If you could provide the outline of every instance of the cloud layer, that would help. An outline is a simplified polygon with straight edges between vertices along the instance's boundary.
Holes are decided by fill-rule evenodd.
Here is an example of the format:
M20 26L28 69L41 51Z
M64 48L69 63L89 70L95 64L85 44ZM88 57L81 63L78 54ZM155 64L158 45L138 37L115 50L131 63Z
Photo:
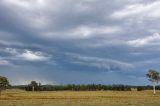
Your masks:
M38 79L43 79L43 82L48 83L85 83L122 84L148 84L145 78L145 74L149 68L159 69L159 63L160 59L159 54L159 44L160 38L159 31L160 27L158 23L160 17L159 12L160 2L157 0L114 0L110 1L102 0L101 1L97 0L62 0L60 1L54 0L1 0L0 4L0 74L8 77L13 80L12 83L15 84L21 83L16 80L21 78L25 84L28 80ZM112 77L116 78L116 80L112 81Z

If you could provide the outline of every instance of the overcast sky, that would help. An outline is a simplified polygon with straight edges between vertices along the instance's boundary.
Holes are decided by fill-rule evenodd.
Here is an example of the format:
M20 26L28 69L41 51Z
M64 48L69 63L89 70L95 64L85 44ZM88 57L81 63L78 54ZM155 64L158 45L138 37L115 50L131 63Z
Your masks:
M27 84L32 80L40 81L43 84L88 84L93 83L100 84L119 84L142 85L150 84L145 76L145 75L148 70L152 68L158 70L160 70L160 14L160 0L0 0L0 74L9 78L11 84Z

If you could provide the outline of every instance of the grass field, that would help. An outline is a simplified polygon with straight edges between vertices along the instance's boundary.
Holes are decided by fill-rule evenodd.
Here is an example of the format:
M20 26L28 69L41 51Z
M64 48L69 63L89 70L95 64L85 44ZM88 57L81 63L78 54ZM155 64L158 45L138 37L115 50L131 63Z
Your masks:
M29 92L18 90L6 90L8 91L3 91L0 101L0 106L160 106L160 91L157 91L157 95L153 95L152 92L152 91L119 91L76 91L78 92L70 91L65 91L37 92Z

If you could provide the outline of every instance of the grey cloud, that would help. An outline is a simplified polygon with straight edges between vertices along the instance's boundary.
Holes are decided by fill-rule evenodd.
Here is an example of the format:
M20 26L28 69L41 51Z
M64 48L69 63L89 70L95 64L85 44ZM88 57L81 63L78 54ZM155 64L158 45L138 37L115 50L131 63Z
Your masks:
M1 0L0 3L0 61L1 60L0 64L6 64L11 63L10 67L5 67L1 66L6 69L0 70L0 74L11 76L14 80L14 75L8 74L11 72L6 70L23 70L19 77L27 72L28 76L24 80L29 81L29 75L36 75L38 73L43 76L35 77L38 79L41 77L46 81L50 82L50 80L63 82L67 83L72 82L77 78L76 83L81 82L89 82L93 80L96 82L108 82L106 76L110 77L117 76L117 80L122 79L125 84L126 80L121 78L122 77L131 75L136 77L128 79L128 82L135 82L137 76L142 78L146 71L150 67L158 68L159 54L159 36L154 36L154 33L159 33L160 26L159 25L159 14L156 13L159 9L159 0L114 0L110 1L106 0L59 0L61 1L53 0ZM93 68L89 70L98 70L96 74L88 72L86 68ZM125 74L118 70L126 70L124 69L133 70ZM99 81L96 81L95 77L99 77ZM66 52L74 54L65 55ZM22 65L13 66L17 63ZM100 70L105 70L105 72L100 72ZM55 80L51 78L55 76ZM86 80L82 80L83 76ZM144 82L139 80L139 83ZM65 74L67 71L68 75ZM81 71L86 69L86 71Z
M21 60L34 61L46 61L50 59L50 56L45 54L42 52L38 51L34 52L30 50L24 49L25 50L20 50L12 48L7 48L6 47L5 52L12 54L10 55L13 55L13 58L11 59L16 59L17 61L17 59Z
M159 45L160 43L159 44L160 38L160 37L159 33L156 33L150 36L148 36L144 38L132 40L127 42L128 44L135 47L139 47L150 46Z
M92 28L95 27L99 28L98 34L101 34L102 27L107 27L111 28L107 31L107 28L105 32L114 32L115 25L109 24L105 24L108 23L106 20L108 12L112 11L112 7L108 7L110 3L109 2L105 2L91 1L85 0L77 2L73 1L74 0L65 1L58 2L49 0L46 2L42 3L43 5L40 4L40 1L36 1L35 3L30 1L21 1L17 0L13 2L9 0L5 0L7 1L2 1L2 5L1 3L3 9L5 8L5 14L1 14L2 19L6 17L10 18L12 19L8 19L8 22L10 22L9 26L6 26L7 22L2 23L1 25L3 25L7 27L10 27L14 32L19 34L24 33L22 34L26 33L28 34L23 36L27 36L31 35L41 37L39 36L46 37L58 37L62 38L73 37L83 36L81 35L72 35L77 29L78 28L82 26L87 26ZM85 28L82 32L82 34L86 32L86 30L88 31L88 28ZM102 6L98 6L97 8L93 8L97 6L98 5L104 5ZM94 30L90 36L94 35ZM54 7L50 4L55 4L55 6ZM104 23L102 25L98 24L100 23ZM80 8L79 6L84 6ZM14 14L9 14L9 13L13 13ZM14 7L16 8L11 8ZM104 11L107 10L106 12ZM3 11L1 12L4 13ZM98 22L101 21L103 22ZM64 34L67 33L69 34Z
M12 64L8 61L3 59L0 59L0 66L8 66Z
M155 18L159 18L160 16L158 11L159 9L160 2L158 1L156 2L151 3L147 4L143 4L141 3L137 4L139 3L135 4L127 5L123 10L117 11L112 14L112 17L118 19L132 17L130 18L134 17L134 18L138 17L139 19L144 18L152 18L150 17Z
M132 69L134 66L131 64L123 62L116 60L103 58L95 57L85 56L76 54L68 53L67 54L70 58L71 63L76 64L78 64L86 66L95 67L99 69L105 69L107 71L112 71L116 70L114 71L120 70L124 71Z

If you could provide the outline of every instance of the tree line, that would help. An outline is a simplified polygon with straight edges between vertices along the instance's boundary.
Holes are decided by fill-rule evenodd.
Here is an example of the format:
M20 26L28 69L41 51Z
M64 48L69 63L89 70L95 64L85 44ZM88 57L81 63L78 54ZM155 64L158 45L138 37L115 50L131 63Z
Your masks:
M121 91L131 91L131 88L133 87L126 85L107 85L95 84L91 84L83 85L85 84L79 85L72 84L64 85L40 85L38 84L34 86L34 90L33 87L33 86L29 84L29 85L14 86L11 88L17 88L22 89L28 91L62 91L66 90L75 91L97 91L106 90Z
M133 90L131 89L140 91L145 90L149 90L153 89L155 95L156 91L155 93L155 88L159 90L160 90L160 86L155 87L158 83L160 79L160 74L156 70L150 69L146 75L148 77L149 81L151 81L152 86L137 86L121 85L109 85L95 84L91 84L83 85L85 84L79 85L72 84L64 85L41 85L41 83L37 83L36 81L32 81L27 85L12 86L9 84L9 80L5 77L4 76L0 76L0 93L1 95L1 91L6 89L6 88L10 89L15 88L22 89L28 91L60 91L64 90L81 91L96 91L105 90L122 91L129 91Z
M68 91L66 90L71 91L105 91L109 90L114 91L130 91L134 90L139 91L147 90L151 90L154 88L150 85L145 86L141 86L125 85L119 85L121 84L117 85L118 84L113 85L109 85L95 84L91 84L83 85L85 84L79 85L72 84L69 84L65 85L38 85L34 86L34 90L32 85L23 85L13 86L10 88L23 89L21 90L32 91L66 91L64 90ZM157 88L155 89L160 90L160 85L155 87Z

